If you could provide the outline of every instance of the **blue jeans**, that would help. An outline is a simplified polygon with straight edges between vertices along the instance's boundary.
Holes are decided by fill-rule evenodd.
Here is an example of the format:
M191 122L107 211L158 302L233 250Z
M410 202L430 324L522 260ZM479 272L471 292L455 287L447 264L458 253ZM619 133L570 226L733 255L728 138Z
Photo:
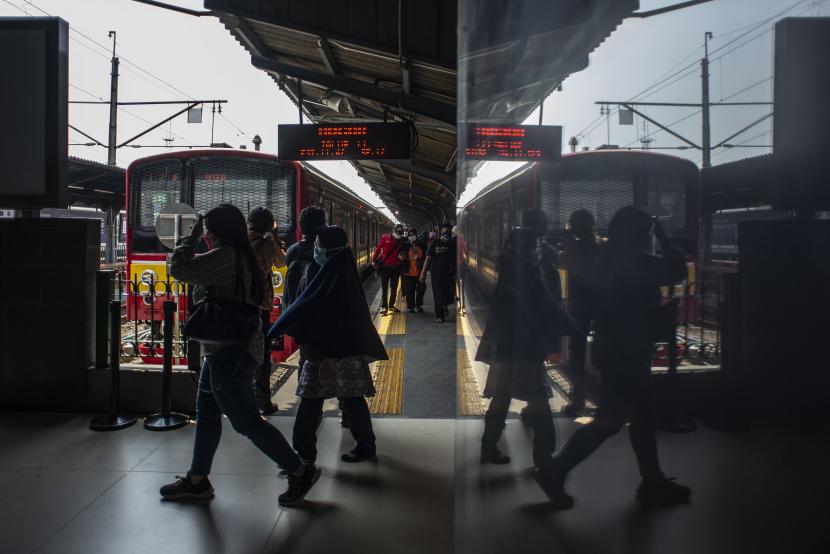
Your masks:
M255 399L253 377L260 363L246 352L242 352L240 347L232 346L205 356L200 376L196 407L196 431L191 472L197 475L208 475L220 440L222 428L222 414L226 415L234 429L251 440L256 447L280 466L292 472L299 468L301 461L280 431L269 423L260 415ZM241 354L242 360L237 369Z

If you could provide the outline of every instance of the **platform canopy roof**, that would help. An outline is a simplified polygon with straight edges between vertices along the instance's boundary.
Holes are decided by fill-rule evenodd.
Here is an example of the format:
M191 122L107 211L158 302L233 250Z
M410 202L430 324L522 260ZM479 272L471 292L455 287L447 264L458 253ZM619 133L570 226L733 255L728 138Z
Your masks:
M89 160L70 156L68 160L68 196L70 205L80 205L98 208L104 210L120 210L125 208L125 169L116 166L112 166Z
M459 0L340 0L274 1L252 0L205 0L205 8L212 12L251 55L252 65L267 72L313 122L403 121L413 123L417 138L410 161L355 161L354 166L402 221L422 225L454 219L456 199L476 165L469 165L457 179L457 120L520 123L570 74L588 67L588 55L627 17L638 8L639 0L515 0ZM460 26L457 13L465 14Z

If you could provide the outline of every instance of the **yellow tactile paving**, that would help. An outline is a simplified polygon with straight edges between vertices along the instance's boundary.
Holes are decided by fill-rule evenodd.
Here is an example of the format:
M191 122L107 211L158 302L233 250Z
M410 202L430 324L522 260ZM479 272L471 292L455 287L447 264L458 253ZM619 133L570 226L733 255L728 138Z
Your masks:
M467 315L457 317L457 336L462 336L479 337L482 335L482 331L476 319Z
M457 357L456 361L457 369L457 378L458 404L461 415L466 416L484 415L484 411L475 376L465 348L461 348L457 350Z
M397 306L400 311L396 313L391 313L386 315L378 316L377 323L376 323L379 335L404 335L406 327L405 324L406 318L405 313L405 302L400 298L397 303Z
M393 415L400 414L402 410L404 348L387 348L389 359L375 362L372 368L372 375L377 394L369 400L370 414L382 414Z

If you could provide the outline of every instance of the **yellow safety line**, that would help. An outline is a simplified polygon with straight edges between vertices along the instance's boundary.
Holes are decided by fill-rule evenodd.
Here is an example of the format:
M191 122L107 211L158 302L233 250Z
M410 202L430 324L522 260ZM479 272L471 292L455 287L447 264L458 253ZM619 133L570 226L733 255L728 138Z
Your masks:
M405 312L405 302L399 298L397 306L400 312L388 314L383 316L379 316L377 321L378 335L401 335L405 334L405 323L406 319Z
M391 415L400 414L402 410L403 373L404 363L404 348L386 348L390 359L374 362L372 370L372 375L377 395L369 399L370 414L384 414Z
M467 416L472 416L483 415L484 411L480 396L479 397L477 382L469 359L467 353L466 348L459 348L457 351L457 357L456 361L457 369L457 381L458 403L462 415Z

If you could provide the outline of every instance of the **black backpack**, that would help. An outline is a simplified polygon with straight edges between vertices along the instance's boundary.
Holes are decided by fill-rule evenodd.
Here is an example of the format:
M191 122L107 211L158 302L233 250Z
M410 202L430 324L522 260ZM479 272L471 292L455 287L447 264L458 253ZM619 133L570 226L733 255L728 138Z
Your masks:
M313 259L308 259L298 258L290 263L285 275L285 281L283 291L283 302L287 305L293 302L302 292L307 286L316 274L319 267Z

